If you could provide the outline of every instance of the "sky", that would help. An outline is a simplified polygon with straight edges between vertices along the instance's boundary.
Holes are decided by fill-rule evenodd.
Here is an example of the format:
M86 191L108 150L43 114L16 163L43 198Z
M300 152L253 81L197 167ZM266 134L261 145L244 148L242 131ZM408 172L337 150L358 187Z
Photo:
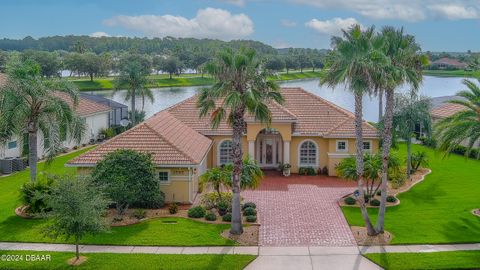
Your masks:
M341 30L353 24L359 24L365 27L373 25L378 29L386 25L404 28L407 33L414 35L424 51L480 51L480 0L189 0L80 0L0 0L0 38L23 38L30 35L35 38L56 35L69 35L159 37L171 36L178 37L212 38L224 40L241 39L249 39L261 41L277 48L294 47L317 48L329 48L331 36L340 34Z

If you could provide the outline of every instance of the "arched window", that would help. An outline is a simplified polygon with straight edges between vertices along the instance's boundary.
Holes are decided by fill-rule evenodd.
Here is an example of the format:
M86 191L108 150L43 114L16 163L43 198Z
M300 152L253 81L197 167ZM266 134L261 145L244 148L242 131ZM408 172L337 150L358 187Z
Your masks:
M233 162L232 155L232 141L230 140L224 140L219 144L218 153L218 165L222 165L231 163Z
M299 166L316 166L317 164L317 148L316 144L312 141L311 140L307 140L300 144L299 151Z

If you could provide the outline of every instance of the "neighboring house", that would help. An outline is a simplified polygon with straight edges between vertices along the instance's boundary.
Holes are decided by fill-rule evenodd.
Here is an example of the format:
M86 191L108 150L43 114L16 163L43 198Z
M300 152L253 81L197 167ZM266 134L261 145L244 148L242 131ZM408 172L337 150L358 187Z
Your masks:
M444 57L432 62L431 61L430 67L433 69L463 69L467 68L468 65L455 59Z
M129 118L128 113L128 106L112 100L104 97L103 96L95 95L91 94L81 93L81 97L86 98L97 103L100 103L109 106L111 109L109 117L109 127L115 126L119 126L121 120Z
M118 149L131 149L152 154L158 170L158 177L167 201L192 203L198 190L198 178L206 169L232 162L232 129L224 120L217 129L212 129L209 117L200 118L197 103L198 96L194 96L156 114L146 121L104 143L96 148L70 161L67 165L79 167L79 171L88 172L108 153ZM246 116L247 128L242 140L244 154L254 158L263 169L275 169L281 164L289 163L293 173L297 173L300 167L327 168L331 176L335 175L335 166L344 158L355 154L355 133L354 114L334 104L300 88L283 88L282 93L285 99L284 106L273 102L268 104L272 114L272 121L270 125L262 124L250 116ZM380 146L376 128L363 121L364 150L376 152Z

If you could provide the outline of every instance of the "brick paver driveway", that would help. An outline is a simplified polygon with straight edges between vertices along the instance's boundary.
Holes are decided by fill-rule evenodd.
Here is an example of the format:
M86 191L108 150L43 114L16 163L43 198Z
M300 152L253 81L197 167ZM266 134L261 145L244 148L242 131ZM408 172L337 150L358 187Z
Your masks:
M301 176L293 175L288 178L269 172L258 189L251 191L245 191L242 196L248 201L254 201L257 205L260 225L259 244L263 246L347 246L356 245L355 241L347 223L337 203L338 198L355 190L355 183L333 177L317 176Z

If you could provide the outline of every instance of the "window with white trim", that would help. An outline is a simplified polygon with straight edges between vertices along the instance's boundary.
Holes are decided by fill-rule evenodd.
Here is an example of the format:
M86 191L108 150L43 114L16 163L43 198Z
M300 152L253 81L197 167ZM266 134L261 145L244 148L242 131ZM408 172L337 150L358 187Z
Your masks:
M219 148L218 154L219 156L218 161L219 159L219 164L217 165L222 165L231 163L233 162L232 153L233 155L232 146L232 141L230 140L225 140L220 143Z
M363 141L363 150L366 151L371 151L371 146L372 148L371 144L371 141Z
M159 171L158 173L158 177L160 184L166 184L170 183L170 175L168 171Z
M315 166L317 162L317 148L314 142L310 141L304 141L300 146L299 153L299 157L300 165L308 165Z
M345 140L337 140L336 143L336 151L339 152L347 152L348 150L348 142Z

